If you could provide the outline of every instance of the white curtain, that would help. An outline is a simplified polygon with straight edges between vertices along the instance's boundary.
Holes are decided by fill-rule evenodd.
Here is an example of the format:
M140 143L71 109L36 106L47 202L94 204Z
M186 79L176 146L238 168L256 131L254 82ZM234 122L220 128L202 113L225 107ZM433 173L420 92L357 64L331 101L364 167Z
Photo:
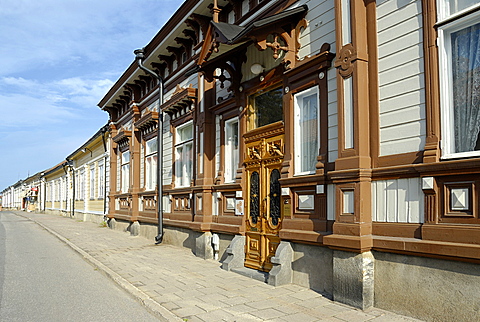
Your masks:
M300 113L301 122L300 123L301 138L302 150L301 148L302 156L301 158L302 162L302 172L310 171L314 171L316 166L318 151L318 135L317 131L318 127L318 115L317 117L318 106L317 102L318 100L316 95L311 95L303 98L303 102Z
M455 133L455 152L464 152L478 150L477 141L480 130L480 23L479 23L451 34L452 54L453 88L454 111Z

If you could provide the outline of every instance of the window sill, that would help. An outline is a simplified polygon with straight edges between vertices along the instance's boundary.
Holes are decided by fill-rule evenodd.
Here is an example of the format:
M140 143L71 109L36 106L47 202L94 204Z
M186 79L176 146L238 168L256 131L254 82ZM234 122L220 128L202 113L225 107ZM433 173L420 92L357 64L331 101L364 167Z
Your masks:
M456 153L446 154L441 157L441 161L442 160L463 159L470 158L480 157L480 151L469 151L471 152L466 152Z
M294 177L299 177L313 175L317 174L314 172L316 171L312 171L310 172L306 172L296 173L295 172Z

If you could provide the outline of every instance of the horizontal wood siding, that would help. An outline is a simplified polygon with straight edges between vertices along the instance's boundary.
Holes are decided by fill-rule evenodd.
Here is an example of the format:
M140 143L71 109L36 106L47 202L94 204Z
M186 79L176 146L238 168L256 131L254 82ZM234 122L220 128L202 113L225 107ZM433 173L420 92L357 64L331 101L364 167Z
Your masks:
M220 121L220 117L216 115L215 122L215 173L214 175L216 176L220 170L220 153L221 139L220 134L221 136Z
M335 199L335 192L336 186L332 184L331 185L327 185L327 220L335 220L335 211L336 213L335 204L336 204Z
M327 73L328 81L327 85L328 87L328 162L334 162L338 157L338 118L337 101L336 78L336 74L337 74L335 69L331 69Z
M86 212L103 212L104 203L103 199L99 199L101 200L90 200L88 203L88 211Z
M334 1L328 0L321 1L305 0L301 0L295 5L300 5L307 4L309 9L306 18L308 25L304 31L300 34L300 43L301 45L298 56L302 59L320 53L320 49L323 44L327 43L331 45L331 52L336 52L335 16ZM336 69L332 67L327 73L328 99L328 161L332 162L336 160L338 156L338 131L337 108L337 92Z
M377 2L378 53L379 59L379 87L380 109L380 156L418 151L423 149L425 142L426 125L425 116L425 92L423 48L422 42L423 38L423 33L421 9L421 1L409 0L386 0Z
M309 0L303 0L298 2L298 5L307 4L309 9L306 16L306 20L308 21L308 27L301 33L300 40L301 47L299 51L299 55L300 59L320 53L321 46L325 43L329 43L331 46L331 51L335 53L335 20L334 1L330 0L317 1Z
M372 182L372 220L376 222L411 223L423 223L424 219L424 204L423 193L421 189L421 182L420 178L409 178L405 179L385 180Z
M117 156L117 167L116 172L117 170L116 185L116 191L120 191L121 185L121 153L119 152Z
M140 186L141 188L145 187L145 158L144 160L145 156L144 146L142 143L140 146Z
M172 170L173 165L172 144L173 135L170 131L170 117L166 113L164 117L163 132L163 185L168 185L172 183L172 177L173 173Z
M105 213L107 213L109 212L109 208L108 195L109 195L111 190L110 183L110 156L108 156L104 164L106 171L105 175L105 179L104 183L106 186L106 188L104 192L104 198L108 200L105 203L105 208L106 206ZM107 151L110 151L109 147L107 147Z

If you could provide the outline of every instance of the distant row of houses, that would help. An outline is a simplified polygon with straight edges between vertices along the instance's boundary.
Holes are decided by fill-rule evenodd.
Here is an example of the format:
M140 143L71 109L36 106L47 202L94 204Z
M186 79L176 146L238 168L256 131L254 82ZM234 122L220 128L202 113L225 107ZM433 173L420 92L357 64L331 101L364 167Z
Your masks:
M2 191L2 203L3 209L22 210L30 212L44 212L75 216L82 219L97 222L104 221L108 212L108 194L109 158L109 126L105 125L86 142L71 154L62 162L50 168L19 181Z
M186 0L146 47L135 52L136 58L99 103L99 107L110 115L109 123L59 165L19 182L3 191L3 207L37 211L58 212L108 221L109 226L192 249L198 257L217 258L225 269L259 277L271 284L296 283L324 293L337 300L363 309L374 306L429 320L475 320L479 317L480 271L480 112L478 83L480 79L480 6L476 1L458 0Z

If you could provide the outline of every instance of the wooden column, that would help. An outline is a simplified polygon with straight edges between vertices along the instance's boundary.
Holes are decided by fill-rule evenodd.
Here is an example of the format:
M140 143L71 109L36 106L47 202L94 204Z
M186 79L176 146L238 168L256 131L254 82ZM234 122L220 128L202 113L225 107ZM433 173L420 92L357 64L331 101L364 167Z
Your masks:
M141 162L142 162L140 153L141 145L141 131L135 129L132 136L130 140L130 162L131 170L130 185L131 189L130 192L131 198L130 212L131 217L130 219L133 223L138 220L139 210L139 203L140 181L140 176Z
M435 26L436 22L436 0L422 0L423 24L424 36L423 41L425 72L425 83L426 117L427 133L424 153L423 162L427 163L438 162L441 156L440 145L440 106L438 58L438 49L436 45L437 33Z
M336 0L337 56L335 63L337 70L338 116L338 158L335 162L335 171L331 172L331 177L336 185L336 218L333 228L333 234L324 238L324 243L332 247L357 252L369 251L372 246L372 217L371 184L372 150L378 153L378 149L372 149L370 137L379 130L372 129L372 119L378 118L378 102L375 94L377 85L376 66L377 51L376 42L376 31L371 22L376 20L376 6L375 1L365 0L352 0L348 1ZM350 15L350 31L341 28L349 28L345 20ZM342 4L350 4L350 8L342 8ZM351 42L342 38L348 36Z
M195 186L200 188L195 193L201 194L202 202L202 210L193 209L194 215L194 221L200 223L199 230L209 230L212 219L213 208L212 197L212 192L210 188L213 184L216 176L215 169L215 117L209 108L213 103L215 99L215 95L214 90L215 86L215 82L209 82L199 75L199 85L201 81L203 86L203 91L199 89L199 100L197 108L196 129L198 128L197 138L199 142L199 150L203 150L203 154L196 150L197 156L196 169L196 182ZM200 158L204 166L200 170ZM203 138L203 143L199 139L202 132ZM204 146L200 147L200 143Z
M115 198L117 183L117 175L118 175L117 171L118 153L117 144L111 139L118 134L117 127L111 123L110 128L110 160L109 165L110 169L109 178L109 190L107 194L106 198L108 198L109 209L108 214L108 218L115 218L116 202ZM107 184L107 182L104 183Z

